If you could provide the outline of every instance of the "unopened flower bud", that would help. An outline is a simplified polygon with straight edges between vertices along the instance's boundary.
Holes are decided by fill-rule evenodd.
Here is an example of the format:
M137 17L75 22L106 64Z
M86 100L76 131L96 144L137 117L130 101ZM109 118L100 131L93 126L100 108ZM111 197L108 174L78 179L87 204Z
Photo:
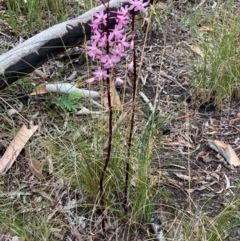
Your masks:
M119 77L117 77L115 81L116 86L117 85L121 85L124 84L124 80L123 80Z
M133 66L134 68L133 60L128 66L128 70L132 72L133 72Z
M134 40L131 40L130 45L130 49L133 50L134 48Z

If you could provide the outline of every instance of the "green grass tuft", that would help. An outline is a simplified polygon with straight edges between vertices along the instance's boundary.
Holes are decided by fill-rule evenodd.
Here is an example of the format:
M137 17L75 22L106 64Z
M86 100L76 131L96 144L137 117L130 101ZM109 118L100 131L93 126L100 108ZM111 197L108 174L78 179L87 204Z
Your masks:
M235 13L234 12L231 7L223 9L227 4L220 5L220 9L217 8L214 12L211 20L206 23L202 22L207 26L212 27L214 31L209 31L203 34L203 32L198 37L198 46L203 50L204 58L198 57L194 64L193 86L195 97L203 103L208 102L211 98L215 102L216 106L220 108L224 102L230 102L237 99L239 100L240 94L240 83L239 79L240 75L240 47L239 43L240 33L240 15Z

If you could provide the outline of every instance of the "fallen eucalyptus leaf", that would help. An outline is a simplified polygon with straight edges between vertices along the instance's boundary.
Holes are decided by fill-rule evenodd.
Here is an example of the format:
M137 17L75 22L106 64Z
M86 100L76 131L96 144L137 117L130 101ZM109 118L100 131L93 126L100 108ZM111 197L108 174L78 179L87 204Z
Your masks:
M211 148L221 155L230 165L235 166L235 167L240 165L240 161L238 157L235 152L229 144L224 144L226 143L216 140L212 141L210 141L209 144L210 148Z
M192 178L188 176L180 173L174 173L177 177L183 180L190 181L191 179Z
M33 157L31 157L29 161L30 169L33 175L39 179L40 181L43 177L42 171L43 167L43 164L45 163L41 162L35 158Z
M122 111L123 109L123 105L121 101L118 93L115 86L114 82L110 82L110 92L111 104L112 108L118 111ZM108 105L108 94L106 90L105 93L101 96L103 104L106 108L110 107Z
M200 48L200 47L196 45L192 45L191 48L193 51L203 58L204 58L205 55L204 54Z
M42 83L44 84L41 84L35 88L34 92L30 93L31 96L43 94L49 93L48 92L46 89L46 83Z
M214 28L210 26L204 25L203 25L199 27L199 30L202 31L214 31Z
M11 167L17 158L19 154L24 147L27 142L34 133L38 128L38 125L33 126L31 129L28 129L24 124L22 127L9 145L7 149L4 154L0 160L0 175L2 175L6 173Z

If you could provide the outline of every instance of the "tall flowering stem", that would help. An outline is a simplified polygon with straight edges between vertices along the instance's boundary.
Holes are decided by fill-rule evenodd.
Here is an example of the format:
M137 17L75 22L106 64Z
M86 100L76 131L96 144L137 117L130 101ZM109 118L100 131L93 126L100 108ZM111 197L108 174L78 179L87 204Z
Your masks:
M143 0L129 0L127 5L123 6L119 9L114 11L110 11L109 2L108 0L101 0L103 4L104 8L101 8L99 12L95 13L92 21L90 25L92 28L93 34L91 38L91 45L86 47L88 54L93 60L97 60L101 65L92 73L95 76L85 81L90 84L96 81L101 81L107 86L107 96L109 108L109 125L108 144L103 167L100 178L99 187L100 185L100 203L103 217L102 226L103 230L105 230L105 215L104 217L105 205L104 180L111 156L113 119L113 112L111 100L111 93L110 89L111 81L114 81L112 69L116 64L120 62L122 58L126 56L126 49L130 48L132 51L132 61L128 68L133 74L134 81L133 94L133 105L131 117L130 133L128 139L128 146L127 153L129 159L131 151L134 121L134 116L136 100L137 86L137 77L136 54L134 46L134 29L136 12L141 12L145 13L144 21L148 21L146 7L150 3ZM128 189L130 164L128 159L126 162L125 188L124 192L125 197L124 202L125 209L127 212L128 194ZM131 22L132 30L131 44L128 40L128 36L125 34L124 27L128 25ZM115 84L121 84L124 82L119 76L115 76ZM115 23L114 27L110 26L111 16L112 13L114 15Z
M106 171L111 157L112 137L112 120L113 112L111 100L110 85L110 78L109 76L110 72L108 68L107 71L106 69L108 78L107 76L106 80L107 90L107 95L109 110L109 125L108 123L109 129L108 142L107 153L103 169L101 174L100 181L100 202L102 214L102 228L104 232L105 230L105 205L104 184L103 184ZM109 40L108 42L109 36L109 7L106 7L106 16L107 14L106 23L106 35L107 39L106 44L106 53L108 57L109 55Z

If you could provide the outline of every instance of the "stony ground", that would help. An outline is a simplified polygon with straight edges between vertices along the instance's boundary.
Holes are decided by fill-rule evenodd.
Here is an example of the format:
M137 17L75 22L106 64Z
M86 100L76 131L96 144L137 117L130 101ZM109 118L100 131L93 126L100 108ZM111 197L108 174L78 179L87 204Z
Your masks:
M188 14L192 14L192 10L197 4L186 1L166 1L158 4L160 18L162 22L160 26L154 21L151 26L149 35L145 47L140 82L140 89L152 103L159 92L158 113L158 118L163 120L163 127L159 127L159 131L155 136L157 143L155 147L155 157L152 161L150 181L159 193L155 200L155 212L161 221L166 232L173 240L184 240L180 237L173 238L176 227L171 222L173 215L186 211L200 214L207 213L209 217L214 217L222 211L239 181L240 168L230 168L222 158L208 147L208 140L220 140L231 145L240 157L240 102L224 103L220 110L211 102L203 104L194 99L184 99L185 94L190 92L190 88L192 81L192 61L199 56L191 50L192 40L189 23L183 20ZM46 211L51 215L62 224L71 228L66 228L66 234L60 235L57 230L53 231L57 240L104 240L102 234L97 232L99 228L99 217L88 209L82 207L85 202L79 190L75 190L60 178L49 176L40 181L35 176L26 161L29 154L26 150L21 155L17 163L0 184L1 200L7 195L22 199L21 191L30 197L32 205L36 207L33 215L39 216ZM21 115L10 117L17 127L24 123L24 118L29 119L33 114L38 112L39 120L50 134L52 125L48 122L59 124L56 115L49 115L44 104L45 97L40 96L29 96L32 86L44 82L35 74L31 75L32 83L27 85L20 83L9 89L0 92L0 111L5 114L9 107L7 103L18 108ZM84 57L79 46L46 63L40 70L44 72L54 80L65 80L77 70L77 76L84 76L88 72ZM145 224L136 226L108 216L109 227L106 240L153 240L149 226ZM14 35L4 21L0 19L0 52L3 52L22 41L23 33L18 36ZM148 120L148 105L139 99L139 113L137 113L137 120ZM3 131L0 135L0 155L4 153L7 143L13 138ZM137 31L137 46L143 46L146 29L143 27ZM73 65L62 71L58 72L70 55ZM6 118L1 117L1 124L6 129L11 126ZM212 2L207 0L204 6L206 13L211 10ZM131 80L127 83L127 95L132 93ZM6 232L0 240L14 240ZM236 231L229 240L240 240L240 237ZM124 63L117 71L124 73ZM45 156L45 151L39 150L39 155ZM235 8L240 8L240 4L236 1ZM19 212L18 207L16 202L15 207ZM4 5L0 10L5 11ZM39 198L45 202L38 202ZM231 187L227 186L229 181Z

